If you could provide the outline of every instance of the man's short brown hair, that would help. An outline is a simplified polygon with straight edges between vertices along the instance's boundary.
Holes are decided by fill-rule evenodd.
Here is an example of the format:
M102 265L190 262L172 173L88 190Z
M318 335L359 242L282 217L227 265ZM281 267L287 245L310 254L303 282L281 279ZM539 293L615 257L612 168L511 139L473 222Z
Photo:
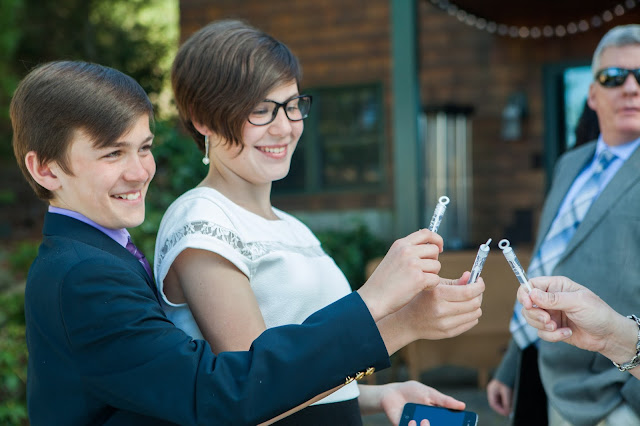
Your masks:
M73 174L67 157L69 145L76 131L82 131L93 140L95 146L99 148L115 143L117 139L127 132L144 113L153 124L153 107L141 86L132 78L112 68L90 63L75 61L60 61L42 64L31 71L19 84L11 101L10 114L13 130L13 146L16 159L25 177L36 193L43 200L53 199L53 194L38 184L31 176L25 164L25 155L33 150L41 163L56 162L66 174Z
M295 81L299 86L301 78L301 69L297 59L286 45L267 34L245 23L235 20L224 20L211 23L193 34L180 48L174 61L172 71L172 85L182 124L190 133L200 148L204 152L204 137L194 127L193 122L205 125L227 143L234 145L242 145L242 129L251 111L271 90L284 83Z

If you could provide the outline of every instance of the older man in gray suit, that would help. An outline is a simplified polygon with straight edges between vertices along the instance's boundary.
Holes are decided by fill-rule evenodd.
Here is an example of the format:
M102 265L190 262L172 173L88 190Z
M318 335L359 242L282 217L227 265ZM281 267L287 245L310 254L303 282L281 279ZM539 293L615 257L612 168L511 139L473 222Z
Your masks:
M640 143L640 24L615 27L603 37L595 51L592 64L594 80L589 89L588 104L597 113L601 134L597 140L573 150L561 157L555 169L553 182L543 210L533 258L529 270L530 276L547 275L563 275L585 285L617 311L626 314L640 314L640 152L637 148ZM487 387L489 403L495 411L508 416L512 411L516 378L526 378L530 370L523 370L519 375L520 358L526 347L537 346L537 363L541 382L548 400L548 421L551 426L584 425L640 425L640 381L620 371L604 356L562 343L553 343L536 340L536 333L518 322L518 308L511 323L513 338L495 377ZM528 391L522 386L516 393L521 397ZM523 408L518 402L518 412Z

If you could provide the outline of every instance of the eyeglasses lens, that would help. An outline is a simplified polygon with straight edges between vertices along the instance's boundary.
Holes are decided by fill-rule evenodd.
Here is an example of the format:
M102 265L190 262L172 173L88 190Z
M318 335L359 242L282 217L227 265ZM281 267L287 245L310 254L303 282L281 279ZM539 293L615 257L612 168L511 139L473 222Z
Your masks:
M311 96L303 95L289 100L285 104L281 104L274 101L267 100L260 103L249 115L249 122L255 125L265 125L271 123L275 118L280 107L283 107L287 118L291 121L299 121L305 119L309 113L311 105Z
M310 109L311 102L310 97L304 96L302 97L294 98L287 103L285 107L285 111L288 118L293 121L298 121L303 119L307 117Z

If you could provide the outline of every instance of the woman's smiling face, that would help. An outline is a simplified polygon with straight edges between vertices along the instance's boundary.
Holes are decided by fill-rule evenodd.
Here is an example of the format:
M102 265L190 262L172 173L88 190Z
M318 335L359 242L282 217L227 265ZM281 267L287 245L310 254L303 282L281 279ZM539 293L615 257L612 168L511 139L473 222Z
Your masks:
M282 179L288 174L292 155L304 128L303 121L290 121L286 116L283 108L279 108L277 115L271 123L261 126L256 126L247 121L244 126L242 136L243 148L211 140L212 161L218 167L222 167L244 180L253 184L263 184ZM294 80L277 87L266 96L266 100L270 100L280 103L284 103L294 97L299 95L297 84Z

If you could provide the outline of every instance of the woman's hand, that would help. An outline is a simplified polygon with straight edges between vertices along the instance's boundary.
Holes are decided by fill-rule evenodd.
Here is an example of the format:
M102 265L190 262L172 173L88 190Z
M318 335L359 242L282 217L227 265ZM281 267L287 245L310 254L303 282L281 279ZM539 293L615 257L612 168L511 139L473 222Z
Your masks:
M438 274L441 266L437 256L442 251L443 241L439 235L428 230L422 229L394 242L388 252L367 281L361 288L357 290L370 311L373 318L377 321L405 306L419 292L436 287L440 281Z
M359 386L360 392L359 402L362 414L364 415L382 411L384 412L393 425L398 425L400 421L403 409L405 404L410 402L420 404L438 406L456 410L463 410L466 406L464 402L459 401L452 397L441 393L435 389L416 381L406 381L408 382L391 383L383 385L372 386L362 385Z

